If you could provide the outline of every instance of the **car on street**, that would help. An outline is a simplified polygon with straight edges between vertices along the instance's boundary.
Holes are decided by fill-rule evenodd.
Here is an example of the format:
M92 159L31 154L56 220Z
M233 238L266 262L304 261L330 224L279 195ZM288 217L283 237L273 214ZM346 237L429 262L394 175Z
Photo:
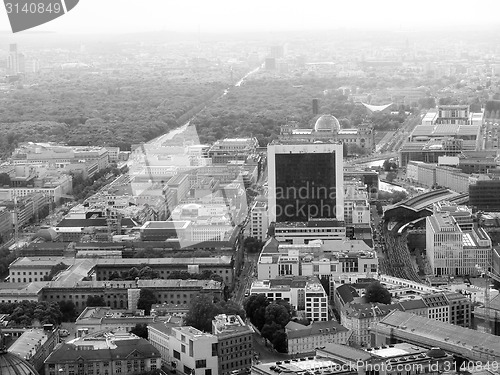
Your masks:
M70 334L68 330L64 329L62 329L59 331L59 335L62 337L66 337L70 335L68 334Z

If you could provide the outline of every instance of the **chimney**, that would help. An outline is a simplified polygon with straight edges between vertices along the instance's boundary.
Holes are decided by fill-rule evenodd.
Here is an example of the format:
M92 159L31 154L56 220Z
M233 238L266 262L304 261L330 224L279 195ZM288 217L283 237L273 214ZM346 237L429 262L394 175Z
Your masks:
M318 115L319 111L319 100L316 98L312 100L312 106L313 114L314 116Z

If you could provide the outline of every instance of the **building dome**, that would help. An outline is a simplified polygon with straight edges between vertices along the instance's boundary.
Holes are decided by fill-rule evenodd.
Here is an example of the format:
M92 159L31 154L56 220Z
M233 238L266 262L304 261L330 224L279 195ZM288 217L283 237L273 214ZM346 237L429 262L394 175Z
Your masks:
M0 375L39 375L37 371L33 367L33 366L26 361L15 354L4 351L0 352Z
M341 128L339 121L334 116L330 115L321 115L317 120L314 127L314 131L317 132L324 132L337 133Z
M440 348L434 347L427 352L427 356L431 358L437 358L446 357L446 352Z
M55 241L57 237L57 233L54 229L50 228L40 228L36 234L36 237L38 237L42 238L47 241L52 242L50 241Z

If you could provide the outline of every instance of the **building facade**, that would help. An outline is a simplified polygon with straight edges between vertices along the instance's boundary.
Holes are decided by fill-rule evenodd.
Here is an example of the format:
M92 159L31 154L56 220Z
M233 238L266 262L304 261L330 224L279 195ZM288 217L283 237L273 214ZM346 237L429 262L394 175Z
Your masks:
M472 228L466 228L467 223L460 225L459 221L464 219L457 215L455 216L453 212L440 210L435 207L433 215L426 217L426 254L434 274L438 276L446 275L450 276L463 275L470 275L476 273L476 265L487 268L491 260L491 251L492 247L491 240L487 234L481 227L474 226L471 221Z
M266 240L268 236L267 234L269 225L268 218L267 206L266 202L256 201L252 207L250 213L249 229L250 231L249 235L262 241Z
M169 347L170 358L172 359L171 366L185 374L200 375L214 375L218 374L218 341L215 335L203 332L195 328L187 326L188 327L178 327L172 328L172 333L170 337Z
M343 148L341 143L316 143L295 141L287 142L279 141L268 146L268 190L269 222L305 222L313 218L328 218L343 221L344 198L343 183Z
M328 301L328 296L318 278L314 277L294 276L290 277L283 277L270 280L262 280L254 281L250 289L250 294L264 294L270 301L284 300L290 303L297 311L298 315L313 321L325 321L329 320Z
M218 374L223 375L228 375L239 370L249 369L252 365L253 351L253 329L244 323L240 316L236 315L229 315L221 314L216 316L212 322L212 333L217 337L218 343Z
M304 325L291 321L285 326L285 331L287 335L287 353L290 355L297 355L314 353L316 349L324 346L328 343L344 344L348 344L351 332L336 321L312 322L309 326L305 326Z
M105 333L101 333L99 337L88 336L69 343L64 343L53 351L45 361L45 375L104 375L121 374L125 375L154 370L161 368L161 357L157 349L146 340L128 335L123 336Z

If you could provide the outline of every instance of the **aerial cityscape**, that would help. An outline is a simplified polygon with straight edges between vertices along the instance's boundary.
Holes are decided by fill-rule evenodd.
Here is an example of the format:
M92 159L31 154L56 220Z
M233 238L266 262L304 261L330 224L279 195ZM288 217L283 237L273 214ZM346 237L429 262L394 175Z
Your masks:
M26 32L0 32L0 375L280 375L404 375L441 374L500 375L500 29L490 16L500 8L487 0L477 2L491 10L480 22L463 7L426 9L397 8L369 5L335 23L335 4L311 1L301 16L299 7L281 2L257 9L231 8L229 2L195 7L191 18L185 5L174 5L164 21L153 8L137 10L138 22L126 27L134 12L126 0L121 22L110 20L112 0L91 20L88 0L60 19ZM355 4L344 4L336 10L354 10ZM325 25L325 14L334 14L331 25ZM445 18L439 25L437 11Z

